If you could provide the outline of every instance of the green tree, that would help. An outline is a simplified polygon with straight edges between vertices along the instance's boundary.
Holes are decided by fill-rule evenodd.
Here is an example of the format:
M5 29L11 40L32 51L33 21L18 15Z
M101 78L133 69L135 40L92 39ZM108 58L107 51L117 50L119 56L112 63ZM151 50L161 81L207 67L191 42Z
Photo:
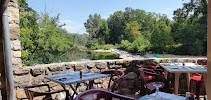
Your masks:
M84 25L86 29L86 30L89 34L89 36L93 37L91 38L96 38L98 35L100 31L101 23L101 16L97 14L91 15L90 13L89 17L90 18L86 20L88 21L84 23Z
M110 15L110 16L107 20L109 30L110 28L109 35L109 41L110 39L109 43L113 44L117 43L121 43L121 40L125 39L124 38L125 31L124 33L125 28L124 13L121 11L117 11Z
M35 11L32 8L28 7L26 0L19 0L20 22L20 38L21 44L22 60L24 65L30 65L44 63L50 63L56 59L57 57L66 52L70 50L73 45L72 41L72 37L68 33L66 30L62 29L62 25L59 25L59 14L55 17L51 17L46 13L41 15L41 16Z
M184 54L200 55L201 54L206 55L207 53L207 2L208 4L207 0L190 0L190 2L184 3L182 8L180 8L175 11L174 12L174 19L175 21L172 27L172 29L171 33L177 43L181 43L182 45L180 48L181 52L177 52L177 53L182 54ZM183 51L184 49L187 50L187 52ZM189 41L185 41L187 40L191 40ZM195 41L191 41L192 40L196 40ZM183 46L184 48L182 51ZM193 51L188 51L190 50L192 50ZM180 33L182 32L183 34ZM188 37L183 37L186 36ZM202 47L202 51L201 49Z
M108 27L108 24L106 20L102 19L101 22L100 30L98 36L97 35L98 41L100 44L104 44L109 43L109 31L110 31Z
M141 30L141 25L139 25L137 21L132 21L134 22L128 23L126 24L125 33L125 39L130 40L128 41L133 42L140 34L141 36L140 28Z
M166 47L169 45L172 45L174 42L170 32L171 30L171 26L170 28L171 24L170 21L167 17L166 15L162 15L158 14L158 16L157 16L159 20L157 20L155 26L156 24L155 28L152 33L151 40L150 39L151 45L152 45L151 50L156 53L168 53L168 49L170 49Z
M150 42L148 40L144 39L144 37L145 36L141 35L137 38L135 38L137 39L133 41L130 46L129 45L127 49L129 52L136 53L140 53L144 54L146 51L144 50L147 50L150 46Z

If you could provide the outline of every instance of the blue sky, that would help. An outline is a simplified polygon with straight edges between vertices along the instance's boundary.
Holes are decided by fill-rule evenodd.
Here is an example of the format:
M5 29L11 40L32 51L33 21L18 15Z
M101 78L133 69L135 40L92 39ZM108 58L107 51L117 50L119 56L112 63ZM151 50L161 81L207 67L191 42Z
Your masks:
M61 24L66 22L66 26L63 26L71 33L78 33L83 34L81 33L86 33L86 31L83 24L88 18L89 14L96 14L94 13L100 14L102 18L106 19L110 16L109 15L115 12L120 10L123 11L126 7L130 7L134 9L139 9L144 10L147 12L153 12L157 13L166 14L171 20L173 15L173 11L177 9L177 8L181 8L183 3L189 1L187 0L186 1L180 0L46 0L46 10L50 15L51 17L55 16L60 13L60 20ZM45 10L45 0L28 0L28 2L29 6L39 13L44 12Z

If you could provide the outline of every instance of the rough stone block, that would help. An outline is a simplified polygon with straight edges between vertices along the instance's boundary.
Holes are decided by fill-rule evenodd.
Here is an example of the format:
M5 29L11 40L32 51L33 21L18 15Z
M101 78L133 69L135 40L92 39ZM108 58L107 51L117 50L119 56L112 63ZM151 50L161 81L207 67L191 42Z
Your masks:
M8 5L8 7L18 8L18 4L14 2L9 2Z
M95 78L94 83L99 84L103 83L104 80L102 79L96 79Z
M55 72L56 71L63 71L63 67L61 66L50 65L52 66L48 67L49 71Z
M122 60L118 60L114 62L116 63L114 64L121 65L122 65L124 61Z
M38 67L34 68L31 68L31 72L32 76L37 76L43 74L45 71L45 69L41 67L38 68Z
M132 80L136 78L137 78L137 74L133 72L129 72L127 75L123 76L125 80L126 79L130 79Z
M93 68L89 71L97 73L101 71L100 70L96 68Z
M9 18L8 21L9 19L9 24L19 24L19 19L17 18Z
M123 67L129 67L133 65L131 64L132 62L132 60L123 60Z
M75 65L75 70L77 71L81 70L85 68L85 64L83 63L79 63Z
M102 86L102 88L106 88L104 89L108 88L109 81L103 81Z
M76 64L66 64L64 65L68 67L65 67L69 70L70 69L74 69L75 65Z
M12 56L16 58L21 58L21 51L12 51Z
M52 91L54 91L63 90L63 87L59 85L52 87Z
M109 68L112 69L117 69L122 68L122 65L109 65Z
M22 76L18 76L14 77L14 86L28 85L30 81L30 77L28 75L24 75Z
M90 69L95 67L95 62L88 62L87 64L87 68L89 68Z
M14 24L10 24L9 28L10 26L10 36L11 40L15 40L19 39L20 35L20 30L18 25Z
M14 68L18 68L22 67L22 62L21 58L12 58L13 69Z
M11 49L15 51L20 51L21 49L21 42L18 40L12 40L11 43Z
M12 7L8 7L8 16L14 18L19 18L19 9L17 8Z
M25 93L24 89L20 89L22 88L18 89L15 91L16 95L16 98L19 99L27 98Z
M79 92L83 92L86 91L86 86L82 86L78 87Z
M33 84L43 84L43 82L44 76L38 76L36 77L31 77L30 83Z
M16 69L13 71L14 75L25 75L29 73L29 69L27 68L19 68L21 69Z
M107 63L105 62L97 62L96 64L96 68L100 69L104 69L107 68Z
M110 65L114 65L115 63L115 61L108 61L107 64Z

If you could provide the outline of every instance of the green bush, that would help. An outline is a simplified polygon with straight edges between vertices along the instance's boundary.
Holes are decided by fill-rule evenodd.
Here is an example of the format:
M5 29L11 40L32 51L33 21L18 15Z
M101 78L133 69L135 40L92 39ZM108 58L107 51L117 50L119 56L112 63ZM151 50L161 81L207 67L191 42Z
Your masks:
M132 44L127 40L123 40L122 40L120 45L119 43L119 48L124 50Z
M88 48L82 45L81 45L77 47L80 49L83 49L84 50Z
M130 46L127 47L129 48L125 49L130 52L135 53L142 52L143 54L150 45L150 43L147 39L146 41L143 36L139 36L136 40L132 42Z
M88 57L90 60L94 60L107 59L119 59L119 55L113 54L114 53L104 52L97 52L93 53L93 54L88 56Z
M111 44L101 45L97 44L99 43L94 43L96 44L92 45L90 49L93 50L101 49L108 50L111 48L115 48L117 47Z

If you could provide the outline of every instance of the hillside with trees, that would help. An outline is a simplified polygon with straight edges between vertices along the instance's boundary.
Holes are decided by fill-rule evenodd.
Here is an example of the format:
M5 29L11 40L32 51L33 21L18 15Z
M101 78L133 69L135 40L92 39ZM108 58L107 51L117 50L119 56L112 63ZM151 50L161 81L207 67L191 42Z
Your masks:
M96 46L108 44L114 44L117 48L125 50L134 53L144 54L149 51L151 51L154 53L167 53L185 55L207 55L207 0L191 0L188 2L183 4L183 7L178 9L174 11L174 16L172 21L164 14L158 14L151 12L145 12L144 10L136 9L129 8L129 7L125 8L125 11L117 11L110 15L107 20L101 18L99 14L90 15L86 22L84 24L89 35L93 39L97 41Z
M167 53L183 55L207 55L207 0L191 0L188 2L183 4L183 7L178 9L174 11L174 15L173 20L170 20L167 15L163 14L158 14L151 12L147 12L143 10L139 9L135 9L128 7L123 11L117 11L110 15L108 19L103 19L100 14L89 15L87 20L84 25L88 34L82 34L70 33L65 29L61 28L66 24L62 25L59 22L59 14L54 17L50 17L47 12L39 14L34 10L28 6L26 0L19 0L20 24L20 37L21 45L22 61L24 65L28 65L46 63L44 64L55 62L61 55L65 55L67 52L81 49L103 49L118 48L133 53L143 55L147 52L160 53Z

